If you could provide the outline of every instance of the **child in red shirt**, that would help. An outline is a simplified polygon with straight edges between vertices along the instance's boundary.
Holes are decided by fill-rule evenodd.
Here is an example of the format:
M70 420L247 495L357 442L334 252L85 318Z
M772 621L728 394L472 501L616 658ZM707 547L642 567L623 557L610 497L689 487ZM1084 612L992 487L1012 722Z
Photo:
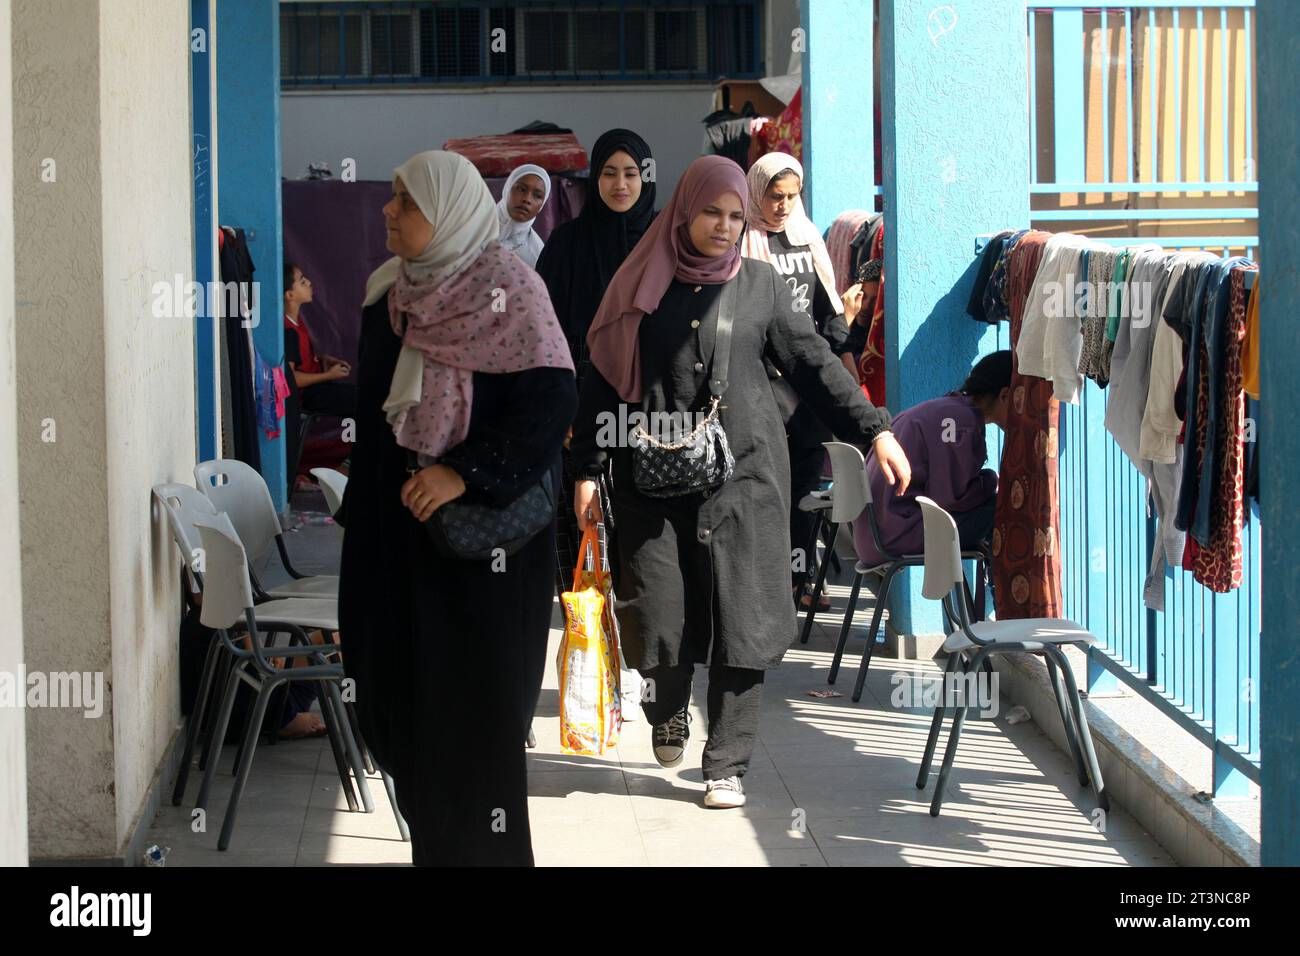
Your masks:
M286 261L284 268L285 338L285 358L292 390L300 395L301 410L347 418L352 416L355 408L356 390L354 385L342 381L352 373L348 363L331 355L318 355L314 348L305 320L301 314L301 306L313 301L311 282L294 263Z

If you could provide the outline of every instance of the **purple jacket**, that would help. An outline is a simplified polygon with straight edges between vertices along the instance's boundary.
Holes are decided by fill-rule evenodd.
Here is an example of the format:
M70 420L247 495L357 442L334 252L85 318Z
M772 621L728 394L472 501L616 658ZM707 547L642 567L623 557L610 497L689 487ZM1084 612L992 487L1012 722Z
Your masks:
M968 511L981 505L996 495L998 479L996 471L981 468L987 457L984 417L973 400L965 395L951 395L927 401L902 412L893 419L891 430L907 456L913 473L906 495L896 498L873 455L867 458L867 471L882 544L895 555L923 553L924 543L921 511L914 498L919 495L928 496L951 513ZM869 567L886 561L875 548L866 515L853 522L854 543L859 559Z

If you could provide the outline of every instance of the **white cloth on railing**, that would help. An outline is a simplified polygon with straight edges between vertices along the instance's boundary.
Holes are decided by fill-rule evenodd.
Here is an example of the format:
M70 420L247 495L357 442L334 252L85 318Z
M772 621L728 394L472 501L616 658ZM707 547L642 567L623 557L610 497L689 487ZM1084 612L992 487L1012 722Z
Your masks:
M1054 396L1061 401L1078 404L1084 378L1078 369L1083 344L1081 317L1076 309L1078 284L1088 277L1079 275L1083 251L1094 245L1093 241L1073 233L1060 233L1051 237L1045 245L1041 262L1027 299L1016 351L1019 373L1052 380Z

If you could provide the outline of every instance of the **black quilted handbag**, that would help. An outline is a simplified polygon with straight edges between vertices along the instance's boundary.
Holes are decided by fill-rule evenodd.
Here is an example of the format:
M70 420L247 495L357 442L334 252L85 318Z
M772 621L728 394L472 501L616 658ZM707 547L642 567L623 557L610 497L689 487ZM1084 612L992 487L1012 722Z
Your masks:
M671 443L662 443L640 426L631 435L633 481L637 489L648 497L669 498L707 491L721 486L733 473L735 464L719 414L720 398L727 388L735 284L735 280L724 284L720 298L716 337L709 382L711 398L707 416L684 439Z
M469 503L458 499L445 503L423 524L434 546L443 556L463 560L490 560L501 554L511 557L556 518L556 495L552 469L548 467L540 479L514 500L503 506ZM412 474L419 470L414 454L410 454L408 469Z

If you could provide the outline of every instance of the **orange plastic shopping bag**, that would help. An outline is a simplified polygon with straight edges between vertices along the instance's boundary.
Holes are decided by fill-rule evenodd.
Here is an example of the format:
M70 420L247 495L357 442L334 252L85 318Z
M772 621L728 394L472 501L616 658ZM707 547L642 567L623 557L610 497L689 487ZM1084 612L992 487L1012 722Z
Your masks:
M621 722L620 661L612 582L607 557L604 525L595 525L584 532L574 573L573 588L562 595L566 626L557 657L560 695L560 731L562 752L573 754L600 755L617 744Z

